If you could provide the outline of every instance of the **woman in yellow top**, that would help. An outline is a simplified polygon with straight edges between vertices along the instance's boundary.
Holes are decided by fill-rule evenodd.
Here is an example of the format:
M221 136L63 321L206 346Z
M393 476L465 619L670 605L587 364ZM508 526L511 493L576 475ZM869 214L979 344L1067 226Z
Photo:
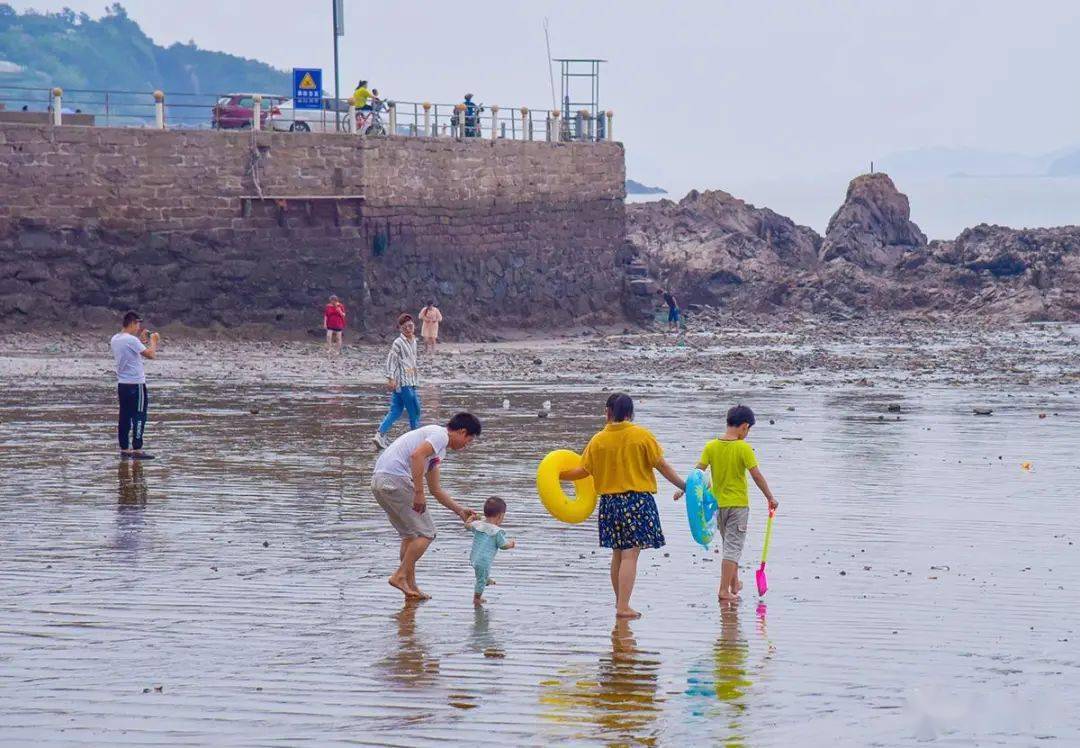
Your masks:
M654 470L658 471L681 491L685 490L685 483L663 457L663 451L656 439L647 429L633 424L633 401L627 394L617 393L610 396L606 405L607 425L591 439L582 456L582 466L559 474L562 481L577 480L591 475L600 498L599 521L600 547L612 548L611 581L616 597L616 616L620 618L638 618L641 614L629 607L630 599L636 579L638 557L642 548L661 548L665 543L654 496L657 487Z

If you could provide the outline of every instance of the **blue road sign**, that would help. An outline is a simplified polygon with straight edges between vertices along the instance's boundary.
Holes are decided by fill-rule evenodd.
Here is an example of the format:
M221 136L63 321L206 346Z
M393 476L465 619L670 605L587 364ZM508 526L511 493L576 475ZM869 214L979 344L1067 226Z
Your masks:
M293 104L295 109L322 109L322 69L293 68Z

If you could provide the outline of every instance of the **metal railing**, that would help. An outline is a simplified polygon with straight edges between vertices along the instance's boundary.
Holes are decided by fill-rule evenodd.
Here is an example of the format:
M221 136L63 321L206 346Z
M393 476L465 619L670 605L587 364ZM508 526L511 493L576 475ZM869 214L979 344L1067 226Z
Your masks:
M230 95L110 90L43 88L0 86L0 121L45 122L92 126L176 129L242 128L354 133L357 113L348 100L325 99L323 109L297 111L287 104L288 97L267 94L253 96L251 107L239 111L251 113L220 119L215 115L217 104ZM380 115L384 134L409 137L442 137L462 139L561 141L600 141L612 139L613 112L607 112L595 118L584 110L568 118L558 110L475 105L471 110L464 105L385 100Z
M426 102L393 101L387 103L392 115L393 125L388 131L396 135L409 136L556 141L584 141L609 139L613 113L593 119L584 111L567 120L559 110L502 107L477 105L471 113L463 104L438 104Z

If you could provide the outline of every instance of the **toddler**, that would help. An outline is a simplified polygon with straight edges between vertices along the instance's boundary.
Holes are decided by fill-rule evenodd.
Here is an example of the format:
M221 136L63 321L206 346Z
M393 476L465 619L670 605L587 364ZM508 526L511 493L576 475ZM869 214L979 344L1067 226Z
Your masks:
M507 539L501 527L506 511L506 502L502 499L494 496L487 499L484 505L484 520L469 520L464 524L473 534L473 543L470 556L470 563L475 571L474 605L480 605L485 602L482 596L485 587L494 581L489 579L491 565L498 550L507 550L515 547L515 541Z

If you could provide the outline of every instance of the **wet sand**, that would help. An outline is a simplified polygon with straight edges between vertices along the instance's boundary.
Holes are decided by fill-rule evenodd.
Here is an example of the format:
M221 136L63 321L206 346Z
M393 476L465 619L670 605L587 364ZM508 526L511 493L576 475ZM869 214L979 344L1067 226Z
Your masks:
M316 345L168 341L163 360L149 364L151 414L146 445L160 460L120 464L114 453L114 389L106 344L87 338L55 344L22 336L0 337L0 553L0 739L9 744L426 745L440 743L539 745L561 740L577 744L900 745L929 740L958 745L1074 744L1079 740L1080 532L1078 525L1080 410L1075 328L1048 326L957 335L943 330L913 353L895 336L771 332L692 334L685 348L648 334L470 347L425 365L425 419L439 421L468 408L485 421L480 444L447 460L443 484L471 507L497 492L511 505L504 527L520 548L498 554L485 609L473 610L467 535L449 513L432 503L440 533L419 574L433 601L407 606L384 579L396 563L397 539L367 489L374 455L367 442L386 399L376 384L381 347L355 349L326 362ZM654 430L679 470L689 470L728 403L746 401L759 415L750 438L781 505L770 551L767 608L750 593L764 528L764 501L753 491L741 605L721 611L714 600L720 556L694 546L670 485L657 498L668 546L644 554L634 602L643 619L615 624L605 554L597 547L595 520L570 528L549 518L534 495L533 476L537 459L553 447L579 448L600 425L605 388L627 388L636 398L639 422ZM550 418L536 417L544 399L553 402Z

